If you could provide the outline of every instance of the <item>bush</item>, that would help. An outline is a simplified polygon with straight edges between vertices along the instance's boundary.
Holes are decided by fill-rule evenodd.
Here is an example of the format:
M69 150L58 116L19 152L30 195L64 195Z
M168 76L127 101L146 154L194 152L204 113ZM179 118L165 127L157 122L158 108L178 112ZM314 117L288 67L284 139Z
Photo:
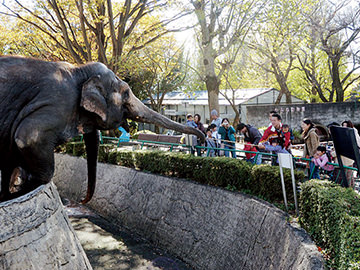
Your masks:
M71 155L76 156L86 157L86 153L85 146L83 142L70 142L65 145L65 149L66 153Z
M116 164L116 161L112 160L113 158L114 157L109 154L116 151L116 146L115 146L112 144L101 144L99 145L98 160L100 162L107 163Z
M99 149L99 161L110 163L163 175L189 179L205 184L238 190L249 190L254 194L270 201L278 202L283 200L279 169L280 167L264 165L254 166L246 162L241 160L223 157L218 157L214 158L208 157L197 157L189 154L159 151L117 151L115 146L111 145L101 145ZM289 201L293 199L293 194L290 170L284 169L285 184L288 198ZM77 143L71 143L68 149L72 154L84 155L85 151L84 147ZM296 171L295 176L297 183L304 178L304 173Z
M138 169L168 176L173 176L190 179L200 183L223 187L230 185L236 186L239 189L246 188L247 179L250 177L250 166L248 163L238 160L226 158L219 158L197 157L187 154L183 154L158 151L135 151L133 160L136 164L131 167L137 167Z
M272 201L277 200L282 200L283 196L281 182L280 171L278 166L272 166L263 164L265 165L257 165L252 168L251 175L251 181L250 190L254 193L264 198ZM289 200L294 200L291 173L290 169L283 169L284 179L287 198ZM296 185L297 186L299 182L303 180L305 176L302 171L295 171L294 173Z
M322 247L324 251L329 258L327 262L330 269L360 269L360 197L351 189L345 189L336 184L326 181L312 180L303 184L300 199L300 223L314 239L318 245Z

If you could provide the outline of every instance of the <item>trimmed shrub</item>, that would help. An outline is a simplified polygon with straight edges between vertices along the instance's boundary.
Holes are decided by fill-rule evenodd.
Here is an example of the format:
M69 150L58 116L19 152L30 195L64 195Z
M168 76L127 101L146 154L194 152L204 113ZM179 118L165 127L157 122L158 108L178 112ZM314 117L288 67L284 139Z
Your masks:
M254 194L270 201L278 202L283 200L279 169L277 166L259 165L254 166L242 160L223 157L218 157L214 158L208 157L198 157L188 154L174 152L154 151L145 151L147 150L136 151L124 150L118 151L114 145L100 145L99 152L99 162L105 162L110 163L163 175L189 179L205 184L226 188L233 190L249 190ZM69 143L66 148L67 152L73 155L82 156L86 156L85 151L84 143ZM290 170L284 168L284 175L288 201L293 200L293 194ZM303 172L295 171L296 183L304 178Z
M116 152L116 146L112 144L101 144L99 145L98 160L99 162L115 164L113 160L110 160L110 153L115 152Z
M264 198L272 201L277 200L282 200L283 196L281 182L280 170L278 166L273 166L262 164L264 165L256 165L252 167L251 174L251 179L252 181L249 189L254 193ZM287 198L289 200L294 200L292 184L291 171L290 169L284 169L283 170L285 186ZM302 171L295 171L294 173L296 186L303 180L305 176Z
M115 152L111 155L115 155L116 164L120 165L121 166L132 168L135 168L135 164L134 155L132 152L128 151L117 151L119 152ZM112 161L115 158L111 158Z
M327 264L330 269L360 269L360 196L350 188L346 189L332 182L316 180L312 180L302 184L302 190L300 198L300 223L307 231L324 251L329 258Z
M65 149L66 153L71 155L76 156L86 157L86 153L85 146L83 142L70 142L65 145Z

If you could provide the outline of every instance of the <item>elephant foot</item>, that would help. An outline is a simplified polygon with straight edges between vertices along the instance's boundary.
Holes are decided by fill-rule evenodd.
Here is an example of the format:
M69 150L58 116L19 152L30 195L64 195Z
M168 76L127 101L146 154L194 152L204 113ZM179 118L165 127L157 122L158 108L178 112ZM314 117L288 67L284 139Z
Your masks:
M0 195L0 202L8 201L9 200L19 197L33 190L39 186L34 183L33 178L32 180L31 174L28 174L24 169L20 167L16 167L13 171L10 177L9 184L8 186L5 186L4 190L1 190Z
M10 178L9 189L9 190L11 194L19 192L22 188L24 184L27 180L27 176L25 170L20 167L16 167L13 171Z

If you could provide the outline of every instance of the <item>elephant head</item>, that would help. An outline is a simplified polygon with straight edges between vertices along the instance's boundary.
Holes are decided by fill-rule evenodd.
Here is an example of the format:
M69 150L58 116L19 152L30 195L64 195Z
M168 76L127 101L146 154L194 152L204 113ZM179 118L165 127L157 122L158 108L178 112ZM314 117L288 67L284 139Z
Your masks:
M96 70L95 74L88 79L82 86L81 100L80 104L86 111L96 115L95 120L96 125L95 128L100 130L113 129L119 127L124 120L129 119L139 122L152 123L170 129L184 133L193 134L197 136L204 142L204 135L200 130L180 124L150 109L141 102L133 93L127 83L123 82L111 71L101 64L97 63L91 65ZM97 134L91 132L84 135L88 159L88 189L86 197L81 203L87 203L92 197L94 192L96 179L96 166L98 141Z
M130 119L138 122L151 123L166 128L189 134L193 134L204 140L204 134L199 130L176 122L152 110L143 104L133 93L127 83L121 80L111 71L101 64L96 63L97 69L100 72L86 81L83 85L80 105L87 111L94 113L98 116L96 123L98 129L113 129L119 127L122 122L126 119Z

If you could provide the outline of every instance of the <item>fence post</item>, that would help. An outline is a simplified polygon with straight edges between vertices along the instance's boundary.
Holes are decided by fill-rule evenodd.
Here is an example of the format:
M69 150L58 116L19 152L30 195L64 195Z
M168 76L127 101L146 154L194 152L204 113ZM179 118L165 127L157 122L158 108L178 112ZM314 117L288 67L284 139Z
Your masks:
M282 189L283 193L284 202L287 213L288 211L288 207L286 193L285 185L284 181L283 170L281 158L279 156L279 165L281 180Z

